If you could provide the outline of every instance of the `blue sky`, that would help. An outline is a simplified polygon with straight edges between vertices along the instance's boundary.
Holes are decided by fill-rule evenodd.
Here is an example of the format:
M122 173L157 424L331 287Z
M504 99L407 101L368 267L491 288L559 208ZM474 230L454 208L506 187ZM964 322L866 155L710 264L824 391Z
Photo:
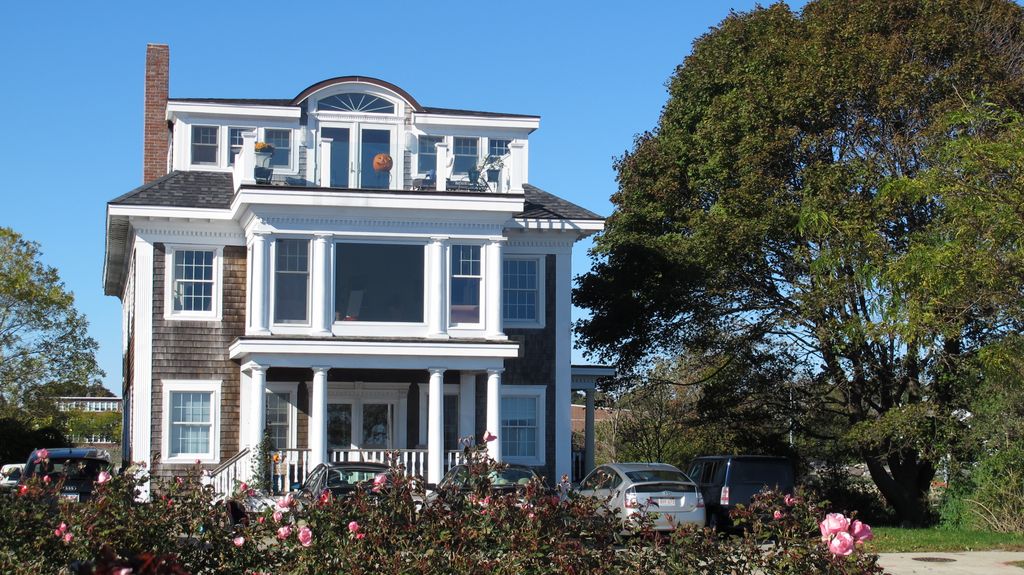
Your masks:
M375 3L325 2L309 4L202 2L86 2L64 3L12 2L2 8L0 116L0 155L7 163L0 185L0 223L41 244L44 262L57 268L100 344L99 358L107 387L120 394L121 368L120 302L101 293L105 203L141 184L143 72L146 43L170 44L170 96L291 98L307 86L329 77L360 74L378 77L402 87L423 105L541 115L541 128L531 136L530 182L603 215L611 213L610 195L616 190L612 160L631 145L634 135L654 127L666 97L665 82L689 52L692 41L734 10L749 10L754 2L734 0L727 2L412 2ZM589 268L585 241L574 252L574 275Z

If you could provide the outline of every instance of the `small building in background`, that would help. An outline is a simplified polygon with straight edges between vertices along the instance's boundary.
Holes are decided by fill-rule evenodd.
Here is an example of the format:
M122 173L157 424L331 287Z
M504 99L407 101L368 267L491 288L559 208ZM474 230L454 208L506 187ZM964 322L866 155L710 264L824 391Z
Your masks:
M59 410L68 415L68 438L73 447L93 447L107 450L110 453L113 465L119 465L121 458L123 400L119 397L107 397L92 396L88 397L58 397L54 399Z

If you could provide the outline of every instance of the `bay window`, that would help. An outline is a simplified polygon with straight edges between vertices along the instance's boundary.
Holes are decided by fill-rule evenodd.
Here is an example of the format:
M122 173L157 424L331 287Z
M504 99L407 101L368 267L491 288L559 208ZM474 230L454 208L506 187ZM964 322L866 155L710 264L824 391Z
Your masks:
M451 250L450 310L450 320L452 324L473 324L480 323L480 298L482 274L481 269L481 246L467 245L452 245Z

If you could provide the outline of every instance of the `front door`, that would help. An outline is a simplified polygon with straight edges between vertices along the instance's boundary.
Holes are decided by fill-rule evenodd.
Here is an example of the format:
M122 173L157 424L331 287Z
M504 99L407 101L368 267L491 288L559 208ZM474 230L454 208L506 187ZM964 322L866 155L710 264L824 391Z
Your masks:
M364 449L393 449L398 447L396 440L395 411L394 402L361 402L329 403L327 411L327 423L328 449L333 450Z

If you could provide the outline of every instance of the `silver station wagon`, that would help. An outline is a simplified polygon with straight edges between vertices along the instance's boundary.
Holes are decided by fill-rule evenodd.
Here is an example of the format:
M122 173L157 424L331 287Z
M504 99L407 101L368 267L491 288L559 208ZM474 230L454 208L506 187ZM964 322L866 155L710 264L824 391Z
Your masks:
M654 529L660 531L674 530L678 525L689 524L705 526L705 508L703 498L696 484L681 471L672 465L661 463L615 463L598 466L578 485L577 492L584 495L608 500L609 507L625 520L642 513L648 513L653 522Z

